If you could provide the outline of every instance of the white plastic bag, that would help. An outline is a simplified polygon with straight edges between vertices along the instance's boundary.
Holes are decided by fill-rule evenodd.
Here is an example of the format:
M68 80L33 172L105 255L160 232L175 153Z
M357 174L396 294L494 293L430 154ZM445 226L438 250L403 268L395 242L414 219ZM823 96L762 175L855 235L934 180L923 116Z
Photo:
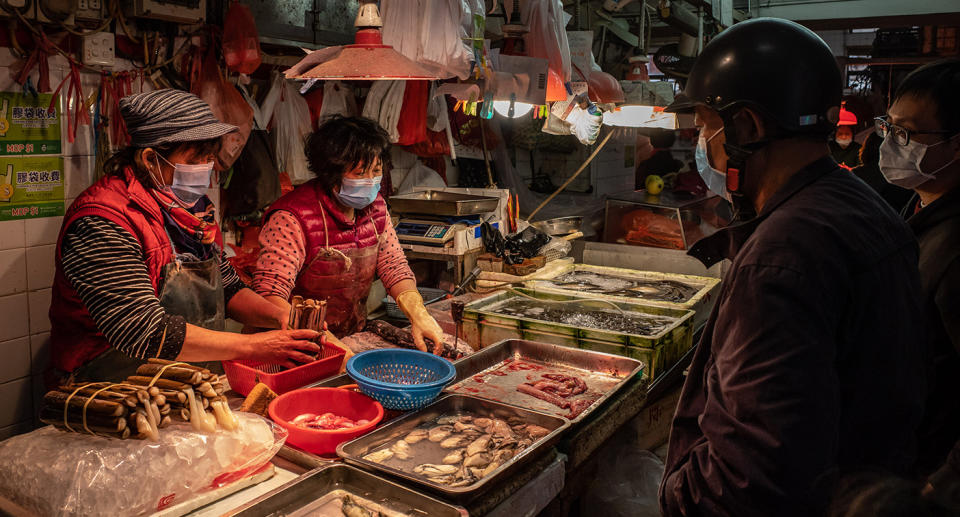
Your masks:
M175 424L160 431L160 442L114 439L76 433L66 433L49 426L0 442L0 494L29 511L43 516L137 515L155 512L256 473L275 455L286 439L288 431L259 416L247 413L236 413L240 426L235 432L220 430L208 435L191 431L189 424Z
M380 8L383 25L383 41L405 56L417 62L422 66L442 78L458 77L465 80L469 74L473 57L470 41L463 38L472 36L472 14L483 15L483 4L474 0L382 0Z
M540 0L536 1L523 2L521 6L529 31L524 37L527 56L548 59L550 63L549 68L560 76L564 83L571 81L571 60L569 44L565 27L569 19L564 12L562 0Z
M413 167L407 171L396 190L396 194L405 194L414 192L414 187L422 187L443 188L447 186L442 177L435 171L417 161Z
M287 173L294 185L306 182L313 176L309 168L304 151L304 143L307 136L312 130L312 123L308 104L292 81L285 78L279 74L275 74L273 86L267 97L269 100L275 89L279 91L272 113L273 134L276 139L276 151L279 170Z
M567 117L566 122L570 125L571 133L575 135L580 142L585 145L591 145L596 141L599 134L603 119L602 115L596 115L575 105Z
M399 139L397 125L403 105L403 99L406 81L374 81L367 95L364 105L363 116L378 122L383 129L387 131L391 143L396 143Z
M322 121L332 115L339 115L347 117L356 116L358 112L356 101L352 87L349 86L339 81L324 81L323 101L318 119Z

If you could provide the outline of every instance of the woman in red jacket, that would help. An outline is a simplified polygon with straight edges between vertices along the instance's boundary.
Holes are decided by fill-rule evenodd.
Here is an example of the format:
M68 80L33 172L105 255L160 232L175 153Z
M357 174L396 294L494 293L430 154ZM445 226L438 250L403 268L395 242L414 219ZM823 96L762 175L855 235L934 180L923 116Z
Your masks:
M288 314L247 288L223 256L221 234L213 217L214 207L205 194L222 137L237 128L217 121L206 102L187 92L169 89L129 96L120 101L120 109L132 142L107 162L107 175L81 194L66 213L57 246L56 268L50 313L53 377L49 382L120 380L136 371L137 366L152 357L183 361L211 361L235 359L253 359L288 365L311 360L305 353L319 353L319 346L307 340L317 336L312 330L276 331L247 335L223 332L225 314L241 322L265 328L284 329Z
M335 117L326 121L309 137L305 147L310 167L316 177L270 205L260 237L261 253L253 283L254 290L286 310L291 294L327 301L327 324L335 336L342 337L362 330L366 321L366 303L374 277L378 276L411 322L414 339L420 350L426 350L424 337L430 338L437 346L441 345L442 329L427 312L390 220L384 200L379 194L383 160L389 147L389 135L375 122L365 118Z

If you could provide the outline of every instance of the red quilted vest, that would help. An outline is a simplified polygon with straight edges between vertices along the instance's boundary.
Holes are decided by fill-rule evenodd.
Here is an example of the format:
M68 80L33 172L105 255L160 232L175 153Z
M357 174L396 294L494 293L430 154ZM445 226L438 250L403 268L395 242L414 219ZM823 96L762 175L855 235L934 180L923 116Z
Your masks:
M350 286L346 276L342 279L346 285L337 285L337 280L323 285L317 281L330 274L329 265L323 260L315 260L326 246L348 254L352 251L369 248L377 244L379 235L383 235L388 223L388 214L385 201L379 194L373 204L363 209L355 211L355 220L347 221L341 208L314 179L298 187L272 204L264 215L265 222L275 210L284 210L292 214L298 221L305 237L306 250L305 265L298 274L293 293L308 298L325 299L333 303L329 321L338 321L337 325L331 322L331 331L338 336L349 334L360 330L365 319L365 312L361 306L365 304L373 271L369 271L365 286ZM351 300L331 300L331 297L345 297ZM360 273L353 269L349 274ZM329 235L324 232L325 224ZM364 267L358 263L357 268Z
M69 373L96 357L111 347L105 337L97 328L94 321L64 274L62 266L61 243L66 229L80 217L99 216L121 226L139 241L155 292L158 293L164 266L172 260L172 251L169 239L164 229L162 213L159 205L127 168L124 172L124 177L106 176L83 192L67 210L57 243L56 266L50 311L52 366Z

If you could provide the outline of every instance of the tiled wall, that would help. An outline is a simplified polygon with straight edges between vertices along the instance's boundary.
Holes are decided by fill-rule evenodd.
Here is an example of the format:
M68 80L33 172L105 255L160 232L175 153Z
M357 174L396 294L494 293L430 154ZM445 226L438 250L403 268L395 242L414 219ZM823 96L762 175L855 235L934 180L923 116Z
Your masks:
M50 322L48 317L54 268L55 243L63 217L0 222L0 440L35 427L34 416L44 392L42 373L49 363L49 336ZM64 162L65 196L67 205L92 182L94 171L94 151L92 132L90 126L80 126L75 144L67 141L67 119L64 115L61 122ZM0 49L0 90L5 91L18 87L10 76L10 66L15 60L6 49ZM65 63L59 56L51 58L51 82L54 89L62 78ZM83 74L84 95L94 93L99 81L96 75Z

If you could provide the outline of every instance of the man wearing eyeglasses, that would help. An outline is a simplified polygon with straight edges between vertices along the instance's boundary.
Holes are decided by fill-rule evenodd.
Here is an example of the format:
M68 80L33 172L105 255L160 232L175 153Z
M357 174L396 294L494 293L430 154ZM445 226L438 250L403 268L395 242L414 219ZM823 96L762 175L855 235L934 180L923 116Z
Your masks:
M752 218L721 230L695 244L689 253L708 265L731 259L720 293L693 358L674 417L660 495L661 508L665 516L821 516L842 475L869 469L910 475L915 459L915 431L922 414L923 366L918 350L923 331L916 242L908 226L871 188L837 164L829 155L826 138L838 121L842 78L831 49L813 32L788 20L756 18L727 28L703 49L670 111L693 112L701 134L697 151L697 167L709 188L731 200L741 214L756 213Z
M897 90L887 116L876 120L877 133L884 138L880 151L879 167L886 180L892 184L914 190L915 196L905 209L908 222L919 242L919 264L926 317L928 374L927 379L927 407L918 434L920 447L918 465L921 473L930 473L947 459L947 464L930 478L932 486L942 495L950 489L960 490L960 444L953 446L960 438L960 96L960 59L950 59L929 64L915 70L904 79ZM960 495L954 495L955 503L960 501Z

